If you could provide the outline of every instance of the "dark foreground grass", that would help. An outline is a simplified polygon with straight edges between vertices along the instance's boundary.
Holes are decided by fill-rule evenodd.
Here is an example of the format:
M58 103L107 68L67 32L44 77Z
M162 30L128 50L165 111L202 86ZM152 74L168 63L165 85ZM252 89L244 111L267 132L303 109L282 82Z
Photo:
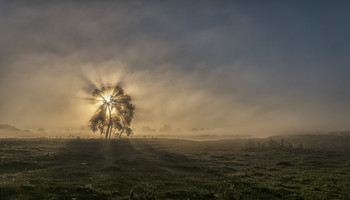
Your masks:
M76 140L54 139L0 139L0 199L65 199L69 200L94 199L231 199L350 199L350 140L348 136L294 136L283 139L293 145L286 148L272 148L262 145L247 149L248 140L229 140L200 142L170 139L123 139L106 141L98 139L82 139ZM261 139L253 141L257 144L262 144L269 141ZM277 142L282 138L274 138Z

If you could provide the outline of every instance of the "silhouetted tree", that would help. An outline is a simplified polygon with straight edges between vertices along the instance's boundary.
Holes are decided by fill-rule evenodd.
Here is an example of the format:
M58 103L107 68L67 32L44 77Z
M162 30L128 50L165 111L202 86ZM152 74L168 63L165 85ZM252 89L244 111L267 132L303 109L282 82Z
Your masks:
M132 134L132 130L130 127L132 120L133 120L135 107L131 102L132 100L130 96L125 93L121 86L117 85L113 87L108 87L102 86L101 89L95 89L92 93L93 98L91 98L93 103L95 103L99 106L95 114L91 118L89 123L89 127L93 132L100 131L101 135L104 134L106 138L110 138L114 128L115 135L121 137L124 133L128 136Z

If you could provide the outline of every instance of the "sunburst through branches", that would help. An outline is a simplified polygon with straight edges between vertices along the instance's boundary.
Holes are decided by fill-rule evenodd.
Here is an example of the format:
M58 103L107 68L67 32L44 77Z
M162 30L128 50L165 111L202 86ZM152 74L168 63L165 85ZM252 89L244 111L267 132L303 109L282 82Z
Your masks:
M99 131L101 135L105 135L106 138L111 138L112 134L117 137L121 137L124 133L128 136L132 134L132 130L130 126L133 119L135 107L131 102L133 101L130 96L126 94L120 85L113 86L115 87L107 86L109 87L103 86L99 89L95 89L92 93L92 103L97 104L98 108L96 112L92 117L89 122L89 128L94 132Z

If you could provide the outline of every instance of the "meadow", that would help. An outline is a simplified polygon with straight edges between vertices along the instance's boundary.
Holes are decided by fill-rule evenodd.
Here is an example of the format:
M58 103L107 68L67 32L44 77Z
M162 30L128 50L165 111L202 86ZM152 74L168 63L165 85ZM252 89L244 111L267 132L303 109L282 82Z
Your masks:
M350 199L350 136L346 134L334 134L330 135L311 135L274 137L259 139L231 139L211 141L197 141L174 139L148 138L114 139L110 140L98 139L53 139L47 138L25 139L8 138L0 140L0 199L4 200L11 199L65 199L69 200L90 199L196 199L200 200L209 199L253 199Z

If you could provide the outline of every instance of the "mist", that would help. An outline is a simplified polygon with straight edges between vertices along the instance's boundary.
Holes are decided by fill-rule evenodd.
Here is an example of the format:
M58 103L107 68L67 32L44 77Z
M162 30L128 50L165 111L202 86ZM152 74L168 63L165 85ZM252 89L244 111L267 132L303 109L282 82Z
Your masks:
M44 128L50 130L78 129L87 125L96 108L84 99L91 95L92 85L120 83L133 100L136 107L133 128L139 130L146 125L157 130L165 125L169 125L175 130L189 131L194 128L203 129L235 135L267 135L291 133L350 129L349 58L349 14L344 5L349 3L340 1L334 4L327 2L300 5L296 2L280 3L269 1L263 4L257 1L250 4L239 2L204 2L140 1L86 1L82 2L62 1L35 1L31 3L20 1L0 1L0 123L13 125L25 129Z

